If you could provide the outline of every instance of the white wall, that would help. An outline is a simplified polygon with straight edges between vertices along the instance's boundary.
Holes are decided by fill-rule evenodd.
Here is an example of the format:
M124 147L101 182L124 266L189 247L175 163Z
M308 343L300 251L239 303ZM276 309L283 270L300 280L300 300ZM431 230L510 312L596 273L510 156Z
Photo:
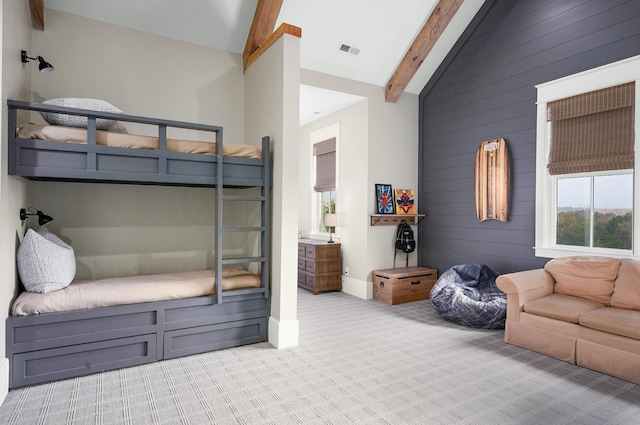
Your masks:
M53 73L39 74L35 65L30 66L33 81L31 101L60 97L83 97L104 99L128 114L221 125L225 143L244 142L244 82L241 55L170 39L53 10L46 9L46 32L33 31L33 41L29 51L43 56L57 68ZM71 243L75 250L78 263L77 279L213 268L214 226L215 218L213 189L79 183L31 182L29 204L55 217L49 228Z
M279 349L298 345L297 294L297 234L298 202L290 195L297 193L298 188L297 184L300 168L298 162L299 146L300 38L284 34L248 68L245 74L245 131L249 139L253 140L265 136L271 136L274 167L272 197L271 262L272 289L271 304L271 315L269 325L269 341Z
M404 93L396 104L384 102L384 88L303 69L301 73L301 84L362 96L365 100L312 123L301 129L301 149L300 162L302 170L311 170L311 157L308 150L309 133L337 122L340 123L341 139L339 150L339 189L338 200L340 241L342 245L343 267L349 267L351 276L343 278L343 291L365 299L372 298L371 271L393 267L395 226L370 226L369 215L375 213L375 199L374 186L377 182L390 184L395 188L418 188L418 96ZM302 176L298 195L302 199L299 219L305 235L309 234L311 209L309 181L310 176ZM409 265L416 265L418 255L414 252L410 257ZM403 253L397 262L398 267L404 267L405 258Z
M93 20L46 8L46 32L33 31L33 52L43 56L57 68L54 72L33 80L33 101L59 97L85 97L105 99L128 114L220 125L224 127L224 141L242 143L244 136L244 121L243 76L241 55L188 43ZM32 66L32 72L37 76L37 66Z
M16 294L17 286L17 276L15 264L15 253L23 234L19 217L19 209L24 205L27 194L27 185L22 179L8 176L7 171L7 99L16 99L27 100L30 89L30 65L23 65L20 60L20 51L29 49L31 41L31 27L28 2L20 1L3 1L0 8L2 31L2 57L0 65L2 80L1 90L2 116L0 123L1 144L0 161L0 280L0 315L3 324L0 328L0 404L4 399L8 391L9 364L5 356L5 329L4 322L8 314L12 300Z

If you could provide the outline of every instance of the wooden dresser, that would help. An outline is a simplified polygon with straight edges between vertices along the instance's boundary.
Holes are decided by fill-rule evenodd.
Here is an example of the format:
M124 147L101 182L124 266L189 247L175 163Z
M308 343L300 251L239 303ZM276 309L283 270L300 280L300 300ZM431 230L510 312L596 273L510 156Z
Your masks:
M341 265L341 247L340 243L328 243L324 241L305 239L299 239L298 250L298 286L309 290L316 294L320 292L335 290L340 292L342 288Z

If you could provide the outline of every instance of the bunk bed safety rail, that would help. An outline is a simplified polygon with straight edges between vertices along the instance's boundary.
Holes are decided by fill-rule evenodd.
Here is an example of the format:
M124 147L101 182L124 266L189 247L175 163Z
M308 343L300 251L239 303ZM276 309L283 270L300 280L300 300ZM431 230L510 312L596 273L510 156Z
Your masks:
M42 112L49 112L80 116L91 118L102 118L143 124L156 125L161 123L168 127L188 129L213 132L221 132L223 127L213 125L203 124L174 120L162 119L109 112L96 111L58 106L41 104L11 100L7 100L7 104L10 110L20 110Z
M9 174L35 180L120 183L205 187L216 187L220 185L239 187L256 187L262 184L264 160L258 146L242 144L225 144L224 170L218 170L219 157L216 152L222 152L223 130L220 126L138 116L8 100L8 121ZM30 117L22 115L29 112L49 112L87 117L87 129L50 125L31 124L25 128L18 128ZM96 130L96 120L101 118L153 126L156 132L152 137L108 131ZM169 129L184 129L204 132L200 136L208 134L207 141L177 141L170 138ZM188 143L188 151L176 150L176 143ZM54 139L49 137L73 137L67 140ZM132 138L141 138L146 140L133 142ZM67 129L73 132L73 136L67 136ZM216 144L212 152L210 141ZM19 132L31 135L18 136Z

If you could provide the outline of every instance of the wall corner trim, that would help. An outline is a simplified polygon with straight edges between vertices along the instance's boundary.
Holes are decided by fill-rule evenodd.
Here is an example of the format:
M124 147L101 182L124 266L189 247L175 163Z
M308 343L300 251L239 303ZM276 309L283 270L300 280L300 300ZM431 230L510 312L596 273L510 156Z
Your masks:
M281 349L298 346L299 344L299 321L297 320L279 321L272 316L269 318L268 335L269 342L277 348Z
M264 43L257 48L249 57L244 68L245 72L257 58L261 56L278 38L283 35L288 34L296 37L301 38L302 34L301 28L295 26L287 23L282 23L264 42Z

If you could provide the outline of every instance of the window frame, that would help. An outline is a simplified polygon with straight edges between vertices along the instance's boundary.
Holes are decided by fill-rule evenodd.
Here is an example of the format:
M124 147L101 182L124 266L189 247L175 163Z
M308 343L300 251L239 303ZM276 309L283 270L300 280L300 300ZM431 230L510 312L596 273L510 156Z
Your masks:
M550 175L546 167L549 156L549 136L551 125L547 120L547 103L555 100L634 81L636 81L634 119L635 135L634 144L636 169L640 164L640 55L535 86L537 90L536 162L535 240L534 252L536 257L554 258L585 254L640 258L640 173L633 172L634 189L633 198L633 250L626 250L558 245L556 241L556 185L557 177ZM616 170L619 174L625 170ZM598 173L588 173L593 176Z
M589 215L589 235L590 245L594 243L595 235L595 220L595 179L598 177L623 175L632 174L632 180L635 176L633 169L618 169L620 170L601 171L567 174L552 175L553 184L552 200L554 213L552 214L553 222L551 225L552 237L556 246L561 249L569 249L578 251L584 254L588 254L593 253L593 250L598 250L608 255L617 256L628 256L632 250L596 247L588 247L573 245L557 244L558 207L557 203L558 199L557 189L559 180L563 179L582 178L589 178L589 190L590 194Z
M309 134L310 150L310 175L311 179L309 188L311 195L311 229L309 235L316 239L324 239L329 240L330 236L330 232L320 232L320 218L321 212L319 202L321 192L314 191L314 186L316 179L316 159L313 153L313 147L316 143L333 138L336 138L336 176L334 196L337 215L339 208L339 197L340 141L340 123L335 123L325 127ZM333 239L340 240L339 230L339 226L336 226L332 234Z

